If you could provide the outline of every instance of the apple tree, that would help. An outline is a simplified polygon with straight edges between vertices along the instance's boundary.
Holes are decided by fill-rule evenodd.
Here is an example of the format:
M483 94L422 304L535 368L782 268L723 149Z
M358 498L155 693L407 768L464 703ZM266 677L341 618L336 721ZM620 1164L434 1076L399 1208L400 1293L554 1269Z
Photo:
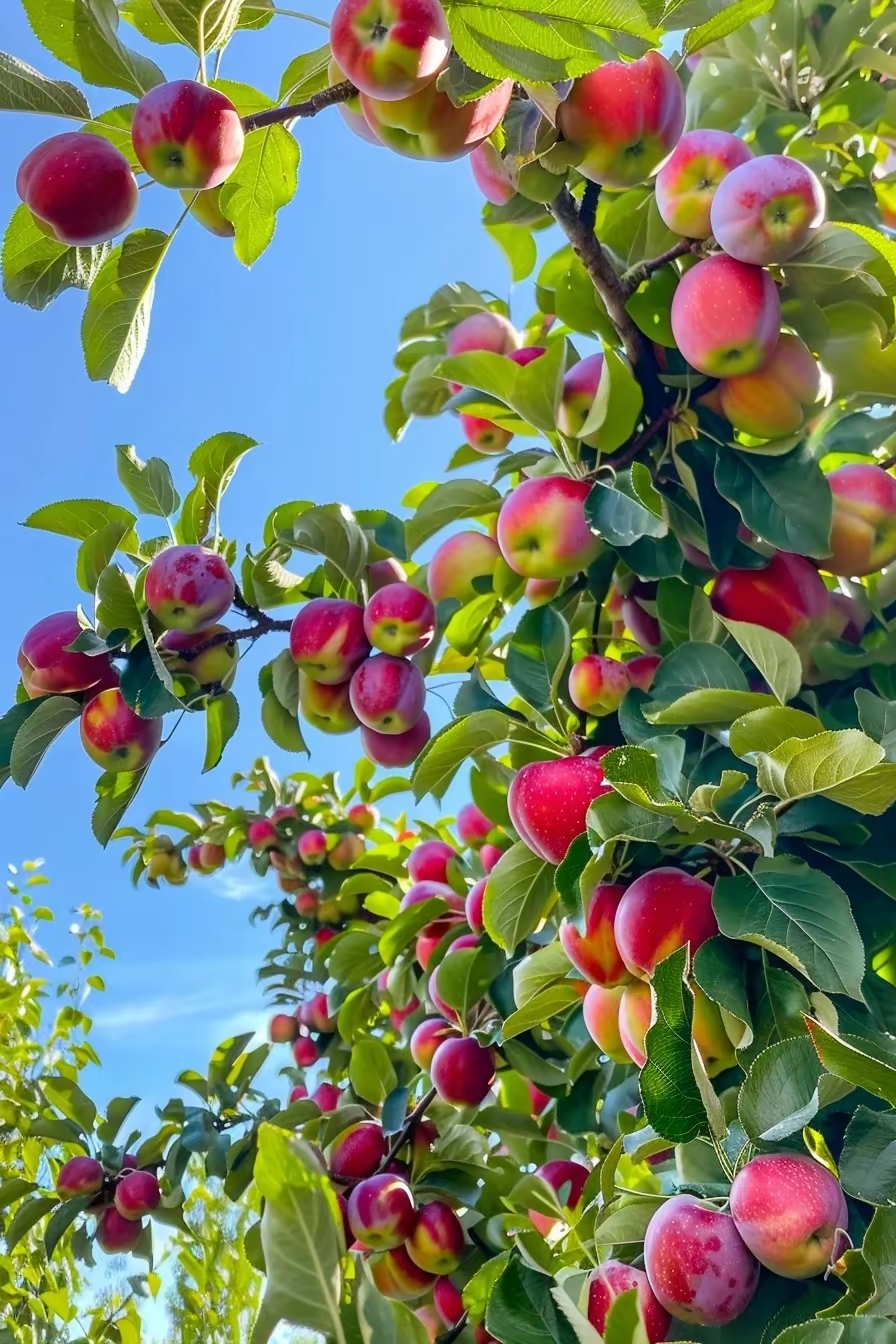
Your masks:
M297 126L318 115L338 115L376 151L439 161L466 156L485 200L481 218L523 290L509 306L467 283L447 283L403 319L383 419L395 441L448 414L463 437L441 480L410 485L397 511L285 500L245 539L227 535L225 495L253 438L217 432L195 448L181 482L165 461L117 448L117 499L51 501L24 522L75 540L75 579L87 605L40 616L22 640L16 701L0 721L0 778L25 788L56 736L77 719L85 752L100 768L91 825L99 842L120 841L138 892L247 863L272 892L254 914L271 922L272 945L258 974L274 1009L268 1046L240 1036L222 1043L203 1072L189 1062L153 1133L128 1137L79 1099L78 1136L33 1217L68 1226L60 1244L152 1257L155 1224L181 1225L193 1182L217 1178L243 1224L245 1258L266 1277L252 1344L289 1321L341 1344L370 1341L799 1344L896 1340L896 1023L891 816L896 797L895 295L896 26L885 3L695 2L339 0L327 44L290 62L276 99L215 74L222 49L304 16L263 4L24 0L35 34L85 81L128 99L94 116L81 89L4 58L3 97L10 110L58 114L81 127L37 144L22 164L3 256L7 296L41 309L66 287L87 289L82 332L87 373L125 392L137 373L162 262L189 214L249 264L272 242L276 215L296 194ZM312 758L284 779L262 755L234 801L172 802L139 826L133 800L179 715L205 715L205 771L220 762L242 712L278 750ZM137 176L154 190L178 190L170 234L131 226L139 205ZM362 757L347 788L327 769L326 735L357 733ZM159 64L179 45L197 57L198 78L167 80ZM263 639L271 658L247 686L240 655ZM47 1096L40 1124L67 1118L59 1097ZM288 1045L280 1088L264 1080Z

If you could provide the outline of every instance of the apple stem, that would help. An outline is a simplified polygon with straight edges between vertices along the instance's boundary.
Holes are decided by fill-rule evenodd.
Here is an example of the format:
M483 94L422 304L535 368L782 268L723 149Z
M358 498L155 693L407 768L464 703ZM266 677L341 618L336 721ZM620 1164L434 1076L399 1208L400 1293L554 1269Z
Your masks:
M646 260L628 269L622 276L622 284L629 297L636 292L641 285L666 264L692 253L699 253L704 245L702 241L684 238L655 258Z
M313 117L326 108L340 104L353 97L358 91L350 81L344 81L316 94L306 101L296 104L273 108L242 118L243 129L247 133L260 128L301 118Z
M644 394L645 405L649 415L655 416L663 409L666 395L659 378L655 354L649 341L641 332L627 311L626 302L630 296L622 280L617 274L609 257L588 222L592 212L596 207L596 196L591 192L580 211L571 192L564 186L549 208L568 238L577 256L582 262L620 337L628 360Z

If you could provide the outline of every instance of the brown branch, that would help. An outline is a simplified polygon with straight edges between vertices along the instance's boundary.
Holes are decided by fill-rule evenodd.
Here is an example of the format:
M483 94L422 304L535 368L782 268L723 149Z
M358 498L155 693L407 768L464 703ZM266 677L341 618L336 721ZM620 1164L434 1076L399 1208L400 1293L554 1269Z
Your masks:
M659 380L656 360L651 343L641 332L626 310L626 303L629 296L609 257L591 228L587 227L588 211L583 219L568 188L564 187L549 208L555 219L566 234L576 254L582 262L622 342L625 353L644 394L645 407L652 418L662 411L665 400L664 390Z
M638 288L658 270L668 263L691 253L699 252L704 245L702 241L683 238L665 252L654 258L646 260L631 267L621 276L621 282L629 297L636 292Z
M625 449L617 454L613 454L609 464L618 472L634 462L641 452L657 434L662 429L676 416L677 412L675 405L668 405L655 417L636 435Z
M269 125L281 123L301 118L313 117L327 108L344 102L355 96L358 91L350 81L344 81L315 95L301 103L270 109L242 118L243 129L247 133Z
M435 1099L437 1094L435 1088L431 1088L406 1118L403 1124L396 1134L387 1152L380 1165L379 1171L384 1171L410 1137L414 1128Z
M259 638L273 632L288 633L292 624L291 620L276 621L262 612L259 612L259 617L252 626L237 630L224 630L206 639L189 649L177 652L178 659L188 664L210 649L229 643L243 640L253 643Z
M437 1337L437 1344L453 1344L464 1332L469 1321L468 1313L465 1311L456 1323L446 1333L442 1334Z

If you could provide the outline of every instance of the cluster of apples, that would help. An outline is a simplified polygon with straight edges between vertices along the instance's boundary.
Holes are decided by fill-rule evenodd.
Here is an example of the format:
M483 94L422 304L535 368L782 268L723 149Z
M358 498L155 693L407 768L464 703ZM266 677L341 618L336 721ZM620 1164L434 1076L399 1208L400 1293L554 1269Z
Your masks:
M339 598L316 598L304 604L292 623L289 640L290 653L300 670L300 704L304 718L328 733L345 733L360 728L364 755L377 764L398 768L411 764L430 737L430 721L424 709L426 693L425 676L410 658L432 642L437 621L432 600L420 589L402 580L378 584L373 565L368 572L371 592L366 605Z
M346 872L365 851L364 834L379 823L379 814L376 808L360 802L347 810L346 819L353 829L326 831L317 826L299 825L295 806L282 805L275 808L269 816L259 816L250 821L246 829L247 845L256 854L267 854L271 868L276 872L278 885L283 893L292 897L297 913L303 918L312 922L337 923L344 912L335 896L327 896L318 878L326 864L334 872ZM310 806L313 800L305 799L305 804Z
M194 80L179 80L158 85L143 96L134 109L131 137L134 154L145 171L159 184L180 190L185 202L193 203L193 213L212 233L233 237L233 227L220 209L219 189L239 163L245 142L242 121L232 102L222 93ZM69 246L92 246L108 242L130 225L138 209L138 185L127 158L113 143L91 132L68 132L47 139L28 154L19 167L15 189L43 232Z
M317 992L303 1002L292 1014L280 1012L273 1015L268 1029L271 1043L291 1045L295 1065L301 1069L312 1068L321 1058L321 1047L315 1037L329 1037L335 1031L336 1022L330 1013L326 993ZM312 1097L323 1112L333 1110L338 1104L340 1092L333 1084L323 1083ZM290 1096L290 1103L309 1096L303 1085L297 1085Z
M60 1168L56 1182L56 1191L61 1201L91 1197L87 1210L96 1217L95 1241L109 1255L130 1252L138 1244L144 1228L143 1219L157 1208L161 1200L161 1191L158 1180L152 1170L138 1169L136 1157L125 1153L119 1169L112 1170L91 1155L80 1155L70 1159Z

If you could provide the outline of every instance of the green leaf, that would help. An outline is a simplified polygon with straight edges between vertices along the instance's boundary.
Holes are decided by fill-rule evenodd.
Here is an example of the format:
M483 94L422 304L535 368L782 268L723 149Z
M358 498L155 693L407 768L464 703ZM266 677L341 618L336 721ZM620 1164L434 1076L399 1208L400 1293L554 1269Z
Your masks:
M341 1321L343 1235L336 1197L313 1149L290 1132L264 1122L258 1132L258 1153L253 1176L265 1204L260 1231L267 1277L263 1302L252 1336L252 1344L265 1344L281 1319L317 1331L334 1340L336 1344L348 1344Z
M216 434L205 440L191 453L188 463L188 468L195 479L203 484L207 500L212 509L217 512L220 508L220 501L231 483L239 464L249 451L258 446L257 441L243 434L229 431Z
M659 710L691 692L704 689L716 689L745 692L749 689L746 676L730 654L716 644L692 642L675 649L663 659L657 671L651 691L650 710Z
M357 1323L362 1344L379 1344L386 1339L392 1344L427 1344L429 1336L425 1327L408 1305L383 1297L370 1281L369 1269L365 1268L358 1276L354 1305L357 1311Z
M741 1088L738 1100L738 1116L749 1138L755 1142L778 1143L799 1132L812 1121L823 1104L820 1089L823 1072L810 1039L804 1035L784 1040L760 1053L754 1061Z
M143 718L155 718L182 708L181 703L169 688L173 685L170 673L162 662L154 646L146 638L129 651L128 660L121 674L120 687L123 698Z
M610 345L605 345L603 370L595 399L586 419L577 434L581 438L596 437L602 453L611 453L628 441L635 429L643 409L643 393L628 364Z
M603 52L602 29L608 29L650 40L654 34L643 10L634 0L527 0L524 7L509 0L490 0L486 3L473 3L469 0L455 0L446 6L453 43L461 59L475 71L495 79L510 77L542 84L575 77L592 70Z
M522 367L515 365L515 387L512 407L524 421L547 433L555 431L557 413L562 395L563 378L566 365L566 342L562 338L549 342L546 354Z
M42 1081L42 1089L50 1104L64 1116L79 1125L86 1135L92 1134L96 1120L96 1107L74 1080L63 1076L47 1076Z
M289 104L306 100L329 86L328 65L332 53L328 43L310 52L303 53L293 59L282 74L278 98L278 103Z
M13 782L23 788L27 786L49 747L66 726L76 718L80 717L81 707L77 701L63 695L52 695L40 699L36 708L19 727L10 754L10 772Z
M80 73L86 83L124 90L138 97L165 80L164 74L152 61L122 44L117 36L118 12L113 0L23 0L24 8L34 33L47 49L64 64Z
M352 1050L349 1065L349 1077L353 1091L359 1098L379 1107L397 1084L397 1077L386 1047L380 1040L373 1036L357 1041Z
M140 613L135 600L133 579L118 564L111 564L102 571L98 578L96 589L97 601L96 614L98 622L108 630L117 629L141 630Z
M507 1040L529 1031L581 1002L581 995L574 982L567 980L552 985L528 1000L525 1005L505 1019L502 1030L502 1039Z
M121 9L121 15L149 40L158 43L181 43L197 53L222 49L232 37L240 15L240 4L232 0L126 0Z
M790 641L776 632L761 626L718 618L754 665L780 703L784 705L798 695L802 682L802 668L799 655Z
M91 594L95 592L101 574L105 571L127 534L127 524L112 522L92 534L80 544L76 561L76 577L79 587L85 592Z
M57 1246L64 1233L76 1219L93 1201L95 1196L87 1195L69 1200L59 1205L48 1220L44 1233L44 1247L47 1259L51 1260Z
M794 708L771 707L752 711L738 718L730 727L729 745L736 756L744 757L752 753L770 752L789 739L814 737L823 731L822 723L813 716Z
M774 7L775 0L735 0L735 2L715 14L708 20L691 29L686 35L683 46L683 53L687 55L700 51L711 43L718 41L737 31L741 27L766 14Z
M751 873L717 880L714 888L713 907L722 933L727 937L744 940L774 952L825 992L844 993L863 1003L861 983L865 973L864 948L845 893L830 877L793 857L784 855L771 859L758 859Z
M809 1019L806 1024L813 1045L822 1064L830 1073L885 1100L892 1106L896 1106L896 1067L871 1053L873 1048L866 1039L850 1036L839 1036L829 1031L819 1023Z
M668 524L662 512L646 505L637 497L631 474L621 473L612 486L596 480L586 503L586 514L590 527L614 546L628 546L645 536L660 538L668 534Z
M511 725L507 715L496 710L482 710L467 716L450 724L433 738L418 758L414 766L411 779L415 797L419 802L426 794L432 794L436 799L443 797L460 766L473 755L507 740Z
M486 931L495 943L510 953L539 926L553 900L553 882L554 868L536 855L522 842L517 842L504 854L490 874L485 893L483 916Z
M138 457L133 445L116 445L118 477L142 514L161 517L169 517L180 507L180 498L175 488L170 469L161 458L154 457L145 462Z
M368 556L368 543L366 534L357 522L351 510L344 505L332 504L308 509L299 515L293 526L294 544L297 549L321 555L333 564L350 583L357 584L367 564Z
M120 392L126 392L130 387L145 351L157 275L174 235L167 235L155 229L140 229L131 233L108 255L91 286L81 326L81 337L88 377L96 381L106 381Z
M674 703L659 711L655 711L646 705L644 709L644 716L649 722L660 725L727 724L744 715L776 704L775 697L757 692L729 690L702 690L684 694Z
M896 799L896 764L884 762L884 749L857 729L821 732L807 739L788 739L771 752L761 754L756 779L763 790L786 801L820 794L854 810L876 816L885 812Z
M521 619L509 643L506 658L506 675L511 684L521 697L542 714L552 714L558 681L568 662L570 650L570 632L566 621L551 605L529 610Z
M435 984L440 997L463 1017L484 998L491 983L503 968L503 958L492 949L485 947L472 948L461 948L444 957L435 970Z
M206 773L215 767L221 759L225 747L236 731L239 723L239 704L233 693L229 691L210 700L206 708L206 750L202 773Z
M684 982L688 958L687 948L681 948L658 964L653 979L655 1020L647 1032L646 1042L647 1062L641 1070L639 1085L646 1118L657 1133L673 1142L684 1143L710 1132L706 1111L694 1073L691 1035L692 997Z
M855 1110L845 1133L839 1164L839 1172L841 1183L848 1194L871 1204L896 1204L896 1113L873 1111L862 1105Z
M5 1251L8 1256L28 1232L49 1212L58 1205L58 1197L36 1196L22 1203L4 1230Z
M424 927L445 912L447 905L440 897L434 897L428 900L417 903L400 912L384 929L379 942L379 952L387 967L393 964L400 953L406 949Z
M127 529L123 549L136 552L138 545L136 535L133 531L136 521L135 515L123 507L100 500L82 499L72 499L58 502L43 506L29 515L24 521L24 526L54 533L83 541L109 523L122 523ZM118 620L113 624L130 628L129 622Z
M302 734L297 715L286 709L277 698L272 690L263 697L261 713L262 724L267 734L276 745L289 752L310 754Z
M502 503L502 495L496 488L480 481L463 479L437 485L425 498L406 525L407 546L410 555L427 540L445 527L458 520L497 513Z
M91 823L94 836L102 847L106 846L147 776L147 769L137 771L112 773L106 772L97 780L96 789L98 797L92 816Z
M551 1293L554 1279L531 1268L514 1255L495 1283L488 1300L485 1321L486 1330L499 1340L516 1344L543 1344L547 1341L553 1341L557 1344L576 1344L576 1336L571 1326L556 1304Z
M787 551L821 558L830 554L830 533L832 513L832 498L829 483L805 445L781 456L773 457L719 448L715 474L716 486L720 494L737 508L747 526L774 546Z
M74 84L49 78L17 58L4 52L0 52L0 109L8 111L40 113L68 118L85 119L90 118L90 109L84 94Z
M242 156L237 167L221 188L219 200L222 212L235 228L234 251L244 266L252 266L269 246L275 233L277 212L294 198L298 183L298 170L301 154L298 142L282 125L276 124L252 132L247 136Z
M499 247L510 265L512 283L519 283L531 274L537 262L537 245L531 230L522 225L510 223L486 224L486 231Z
M3 241L2 256L3 292L10 301L23 304L39 311L43 310L61 293L68 288L89 289L109 250L105 244L94 247L68 247L41 231L27 207L21 204L13 213Z
M892 1316L896 1311L896 1209L877 1209L865 1235L862 1247L864 1258L872 1273L876 1290L874 1296L862 1306L862 1311L875 1317ZM867 1344L893 1344L896 1330L892 1330L885 1340L881 1327L886 1323L877 1319L868 1323Z
M106 1107L106 1118L97 1126L96 1133L98 1138L105 1143L114 1143L125 1121L139 1103L140 1097L115 1097L109 1101Z
M745 966L738 957L736 947L723 937L712 937L698 948L693 959L693 977L696 983L713 1002L717 1004L742 1025L740 1038L734 1041L739 1050L753 1041L753 1029L747 994Z

